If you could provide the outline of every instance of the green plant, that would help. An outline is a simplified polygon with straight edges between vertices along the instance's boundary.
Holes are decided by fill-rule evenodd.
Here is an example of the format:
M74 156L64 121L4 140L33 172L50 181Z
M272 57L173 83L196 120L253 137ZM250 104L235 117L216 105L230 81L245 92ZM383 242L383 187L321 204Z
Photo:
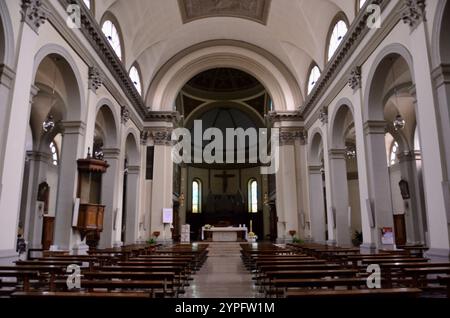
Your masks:
M147 240L147 244L151 245L156 244L156 240L154 238L150 238L152 239Z
M302 244L305 242L297 237L293 237L292 242L298 244Z

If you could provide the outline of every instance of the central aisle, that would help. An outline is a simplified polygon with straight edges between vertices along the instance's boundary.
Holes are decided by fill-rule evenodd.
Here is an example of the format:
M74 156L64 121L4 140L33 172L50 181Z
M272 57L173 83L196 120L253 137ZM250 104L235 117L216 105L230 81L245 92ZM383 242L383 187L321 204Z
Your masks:
M208 249L209 251L207 260L199 272L194 275L194 279L186 290L183 298L254 298L258 296L257 289L254 284L250 273L246 270L240 257L240 243L227 243L211 242Z

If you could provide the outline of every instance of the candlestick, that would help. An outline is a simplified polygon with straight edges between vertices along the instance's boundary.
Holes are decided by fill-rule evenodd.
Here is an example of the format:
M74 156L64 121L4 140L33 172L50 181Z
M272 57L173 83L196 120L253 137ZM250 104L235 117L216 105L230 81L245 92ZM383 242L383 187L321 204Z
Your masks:
M250 220L250 232L254 232L252 230L252 220Z

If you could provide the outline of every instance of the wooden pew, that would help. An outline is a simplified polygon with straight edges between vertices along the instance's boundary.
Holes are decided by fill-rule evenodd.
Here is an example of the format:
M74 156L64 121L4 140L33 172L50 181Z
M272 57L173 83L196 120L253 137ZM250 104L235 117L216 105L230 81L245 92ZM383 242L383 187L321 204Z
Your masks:
M383 299L390 298L416 298L421 294L421 290L416 288L397 288L393 289L375 289L353 290L326 290L304 291L288 291L286 294L286 298L318 299L350 299L354 300L359 299L375 299L379 298Z

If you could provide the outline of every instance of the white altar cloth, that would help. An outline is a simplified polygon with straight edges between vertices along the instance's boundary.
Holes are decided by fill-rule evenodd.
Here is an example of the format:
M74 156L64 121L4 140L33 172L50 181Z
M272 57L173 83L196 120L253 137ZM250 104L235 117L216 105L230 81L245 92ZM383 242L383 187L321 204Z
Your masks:
M211 232L212 234L212 240L215 242L234 242L238 241L238 233L240 232L244 232L244 238L246 241L247 237L248 231L246 227L215 227L208 229L204 229L206 228L202 227L202 240L204 240L204 233L207 232Z

